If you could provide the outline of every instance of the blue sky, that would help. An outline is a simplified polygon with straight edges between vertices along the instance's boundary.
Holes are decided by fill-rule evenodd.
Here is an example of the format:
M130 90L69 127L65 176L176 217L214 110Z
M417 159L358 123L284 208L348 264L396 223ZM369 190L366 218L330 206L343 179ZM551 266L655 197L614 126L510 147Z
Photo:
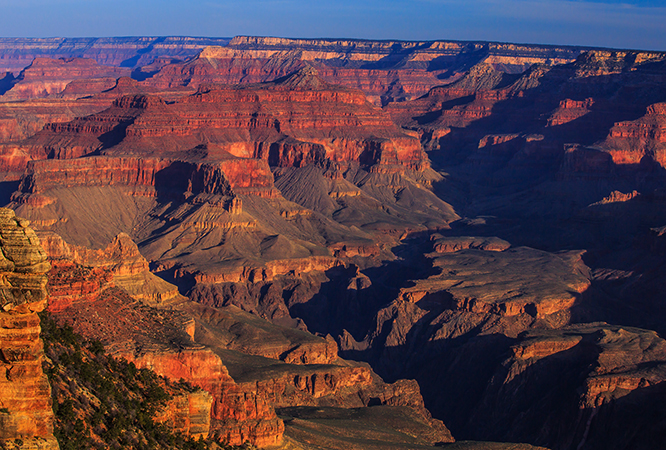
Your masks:
M209 0L0 0L0 36L7 37L157 36L172 35L229 37L236 35L299 37L332 37L411 40L483 40L507 42L594 46L640 49L666 50L666 0L503 0L342 0L334 1L298 0L247 0L243 1Z

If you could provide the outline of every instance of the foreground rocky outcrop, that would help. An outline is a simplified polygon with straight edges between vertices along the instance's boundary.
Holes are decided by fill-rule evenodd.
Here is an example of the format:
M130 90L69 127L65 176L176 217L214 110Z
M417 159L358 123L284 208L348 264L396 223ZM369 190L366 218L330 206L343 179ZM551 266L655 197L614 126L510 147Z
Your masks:
M66 324L59 326L48 312L41 315L42 332L47 358L44 367L52 387L53 407L55 418L55 435L64 448L140 448L144 446L169 449L209 448L204 440L210 432L210 411L212 399L209 393L184 382L172 383L147 369L139 369L128 361L106 354L103 345L98 341L85 339Z
M664 225L663 105L666 100L665 53L473 43L319 40L239 37L226 46L207 47L186 62L162 58L116 81L113 88L76 101L75 97L107 87L108 77L72 80L54 100L2 103L2 132L11 140L0 147L6 199L37 228L51 258L51 314L89 338L102 340L110 352L176 381L182 377L209 394L197 399L180 397L161 412L164 422L202 436L203 397L210 399L209 435L231 442L294 448L371 446L424 449L440 443L465 448L511 448L511 444L452 443L452 438L526 442L558 449L653 448L661 446L663 344L657 332L664 333ZM3 81L5 88L22 85L12 74ZM37 60L35 66L57 67L58 62Z
M209 438L237 445L247 442L261 447L280 445L283 440L284 425L274 408L324 405L350 408L378 404L407 407L425 423L431 443L453 440L446 427L426 410L417 384L410 380L386 385L369 367L338 359L336 342L303 331L276 325L232 307L210 307L169 296L175 287L163 281L159 282L146 269L146 262L126 235L119 236L104 249L92 250L67 244L57 236L45 232L44 239L53 267L50 273L51 313L58 321L72 324L74 330L89 339L100 340L110 354L131 361L139 368L147 368L172 381L185 380L209 394L210 430L205 433ZM191 435L203 434L200 424L193 426L204 405L196 406L202 400L180 395L171 402L158 419L172 422Z
M0 213L1 258L2 272L2 302L0 316L0 443L11 448L40 449L59 449L58 444L53 434L53 412L51 406L51 388L41 366L44 359L43 343L40 337L40 323L37 314L47 307L46 275L50 266L46 259L46 254L39 244L39 240L27 221L17 218L12 210L1 208Z

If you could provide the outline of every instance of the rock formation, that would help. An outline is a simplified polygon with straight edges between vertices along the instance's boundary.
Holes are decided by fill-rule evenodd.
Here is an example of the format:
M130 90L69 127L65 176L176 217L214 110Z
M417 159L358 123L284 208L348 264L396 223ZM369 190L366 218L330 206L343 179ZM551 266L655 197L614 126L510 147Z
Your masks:
M656 448L662 428L663 355L665 266L663 124L666 60L663 53L468 42L410 42L236 37L226 46L201 46L204 40L141 39L91 42L98 62L136 68L128 79L126 69L104 69L87 60L36 60L22 75L6 74L0 89L35 96L48 84L60 92L45 99L0 103L0 162L5 200L36 227L51 259L51 313L89 338L102 339L108 351L174 380L183 378L209 393L210 421L205 425L206 400L181 395L162 411L161 420L190 434L206 434L231 442L301 448L354 446L364 437L379 449L394 446L425 449L444 442L456 448L513 448L508 444L455 442L453 438L522 442L556 448ZM80 72L67 82L66 65ZM44 80L29 77L44 66Z
M147 272L146 262L126 235L117 236L106 249L94 250L69 245L53 234L45 234L43 238L53 264L50 274L51 312L58 320L73 324L75 330L88 338L101 340L110 354L132 361L140 368L148 368L173 381L185 380L210 394L210 436L234 444L251 443L260 447L281 444L284 425L275 412L275 408L302 405L334 405L340 407L362 407L372 403L409 407L426 423L433 442L452 440L449 431L424 408L417 384L404 381L390 385L383 383L368 367L340 360L337 355L337 345L330 337L326 339L302 331L275 325L233 307L213 308L190 302L181 297L169 298L175 287ZM200 396L179 396L158 416L159 420L172 423L193 435L200 434L199 416L204 408Z
M44 356L38 313L47 307L46 275L50 266L37 237L26 220L17 218L12 210L1 208L0 213L0 229L2 257L2 311L0 315L0 406L0 442L4 445L16 445L16 448L59 449L58 444L53 435L53 412L51 408L51 390L42 368Z
M664 341L654 332L599 323L574 325L558 330L535 330L523 334L511 348L508 359L496 371L481 402L470 420L474 425L487 424L481 435L491 439L515 439L516 435L532 434L531 442L557 442L563 447L572 446L591 448L648 448L661 445L663 441L663 425L658 421L645 428L635 417L637 405L653 417L663 417L664 409L654 398L662 393L665 379ZM489 405L509 398L511 406L501 424L490 418ZM535 424L523 423L516 428L516 414L527 413ZM538 406L526 398L536 392L541 400ZM623 431L629 427L640 431L630 436ZM553 414L553 409L563 409L562 414Z
M183 59L195 55L205 46L226 44L229 40L222 38L166 37L130 37L96 38L3 38L0 42L0 70L13 72L17 74L37 57L58 59L78 57L93 59L99 64L110 66L133 67L142 66L152 63L156 57L167 56Z
M615 164L639 164L643 158L650 158L665 168L666 160L664 154L664 143L666 143L666 134L663 130L666 126L666 103L656 103L649 106L645 116L635 121L618 122L611 129L604 146L611 155Z
M305 69L279 81L248 87L209 87L169 104L154 95L123 96L105 111L69 122L53 124L23 143L27 147L40 148L54 160L31 161L14 201L21 211L30 210L31 219L76 244L91 246L125 232L145 244L140 244L151 260L160 260L160 269L185 282L209 283L269 280L280 274L325 270L341 264L327 247L371 244L371 237L357 227L384 221L388 224L379 232L400 235L411 229L443 226L456 215L427 189L436 178L416 138L395 126L381 111L368 103L361 92L324 83L312 69ZM105 227L78 225L91 222L91 215L78 216L79 207L64 207L76 215L65 219L58 211L66 200L55 191L76 188L109 219ZM148 221L138 230L132 223L153 210L167 222ZM246 231L253 245L235 245L238 229ZM307 198L300 198L301 187L316 181L317 189ZM192 252L191 244L202 245L205 236L207 251ZM276 186L270 167L279 168L280 184ZM341 208L348 211L335 220L331 214ZM162 207L168 202L181 205L178 209Z
M235 37L225 48L206 47L195 60L163 68L149 83L162 88L177 86L196 88L202 83L211 82L231 84L269 81L287 75L307 64L314 65L326 81L365 91L372 102L378 105L417 98L439 83L441 78L454 79L476 63L483 62L503 71L519 72L536 63L559 64L572 61L582 50L571 48L554 48L505 44L464 43L456 42L407 42L340 40L317 40L246 37Z
M63 59L36 58L29 66L24 69L14 81L12 87L2 96L4 101L44 97L61 93L69 87L68 95L73 96L78 93L83 95L88 95L112 88L115 84L115 79L131 74L128 69L101 66L92 60L79 58ZM86 80L87 87L80 82L78 86L70 85L74 80Z
M78 117L87 116L107 109L115 99L124 95L151 92L151 89L140 85L130 78L122 77L117 80L108 78L86 79L76 80L68 84L62 94L45 99L33 99L24 101L4 102L0 103L0 160L3 171L2 176L5 181L17 181L25 169L28 161L60 156L38 140L34 142L28 139L46 127L50 129L58 123L69 122ZM71 76L67 70L60 79L56 76L54 83L66 83L63 79ZM35 79L38 84L42 79Z
M363 93L324 83L313 69L306 69L278 82L254 87L206 87L174 104L167 105L157 96L124 97L116 101L113 107L103 112L65 124L53 124L29 141L32 145L40 144L58 159L73 158L123 142L119 150L126 152L130 146L143 156L154 152L154 141L163 139L168 133L172 138L171 148L162 148L159 152L190 150L201 144L217 144L219 149L237 157L266 159L273 166L298 166L327 159L336 162L358 161L363 164L401 165L418 170L425 160L415 138L402 132L379 110L368 104Z

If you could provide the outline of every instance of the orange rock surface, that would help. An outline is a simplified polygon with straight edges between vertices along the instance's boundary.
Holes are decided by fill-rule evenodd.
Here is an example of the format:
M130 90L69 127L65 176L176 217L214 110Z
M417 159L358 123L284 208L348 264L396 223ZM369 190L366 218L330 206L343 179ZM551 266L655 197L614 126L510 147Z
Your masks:
M338 359L339 354L370 362L385 379L417 378L429 406L458 436L577 448L604 448L623 421L633 436L656 437L659 423L630 414L632 405L662 414L653 397L663 394L662 344L658 337L623 324L663 328L663 245L649 232L663 226L663 176L664 53L596 50L577 56L582 49L485 43L381 42L238 37L227 47L208 47L191 60L160 59L127 77L118 79L113 88L76 103L71 98L111 86L112 77L80 78L64 86L58 108L40 101L1 104L0 131L13 141L0 146L0 160L7 181L22 179L11 205L43 231L44 241L53 262L52 311L88 336L102 336L112 351L174 379L185 378L210 392L212 434L234 443L279 444L284 427L274 408L319 408L408 407L445 442L452 437L427 413L416 381L381 382L367 366ZM199 435L206 401L180 398L164 414L164 421ZM149 269L177 285L197 304L183 300L175 286L156 280ZM66 108L87 103L105 107L80 114ZM296 411L292 422L306 429L307 418ZM577 322L612 319L622 326Z
M268 38L240 36L234 38L227 47L211 47L204 49L194 61L163 68L149 83L162 88L184 85L194 88L205 82L215 82L228 84L270 81L290 73L308 64L315 66L326 81L364 91L373 103L380 105L393 101L403 101L416 98L442 82L437 76L444 74L452 78L461 72L465 63L485 61L489 66L508 71L521 71L533 64L540 63L562 63L572 61L580 50L506 44L490 44L450 42L405 42Z
M467 249L477 249L487 251L504 251L510 247L510 243L494 237L487 238L475 237L445 237L438 234L434 234L429 238L433 243L433 250L437 253L451 253Z
M104 249L93 250L67 244L54 234L44 234L44 240L54 266L50 279L54 300L50 311L60 320L72 323L76 331L88 337L102 340L110 354L128 359L140 367L146 367L174 381L184 379L208 393L175 398L158 416L159 420L192 435L206 434L236 445L248 442L258 446L280 445L284 426L273 408L284 406L330 404L359 407L367 404L375 397L380 403L411 407L439 433L451 437L446 428L425 410L417 385L407 383L387 385L380 382L368 367L352 365L337 359L337 346L331 338L323 339L302 331L279 327L233 308L220 310L182 301L174 309L164 309L165 303L134 295L144 302L162 307L157 309L138 302L113 285L119 285L131 292L126 286L118 283L118 277L133 277L144 272L146 263L127 236L121 234ZM244 360L242 354L263 357L259 368L256 361ZM275 364L272 370L264 371L261 364ZM233 366L233 378L226 364ZM202 420L207 412L211 422ZM240 357L243 363L233 362Z
M213 399L211 414L213 420L211 433L227 442L237 445L247 442L260 446L276 445L281 442L284 426L271 407L268 399L251 390L246 391L236 384L217 355L208 350L195 349L178 352L152 352L137 356L132 354L122 355L135 363L139 367L146 367L165 377L175 380L184 379L210 393Z
M209 152L227 153L237 157L265 159L272 166L299 166L318 161L329 160L337 162L357 161L365 165L401 166L420 170L428 166L417 139L402 132L379 110L368 104L363 93L324 83L312 69L307 68L281 81L261 86L240 88L218 87L203 87L195 94L168 106L159 97L143 96L125 97L116 101L113 107L101 113L64 124L52 124L29 141L30 145L42 145L47 153L59 159L75 158L109 146L104 140L115 134L114 141L123 143L111 153L137 153L146 156L156 152L156 141L168 135L171 145L159 147L161 157L170 151L190 150L194 157L196 145L209 144Z
M582 101L576 101L569 99L562 100L559 105L559 107L548 120L548 126L556 126L565 124L577 119L589 113L592 105L594 105L594 98L589 98Z
M29 222L16 218L13 211L2 208L0 212L0 228L2 256L0 260L2 275L2 301L0 318L0 442L10 444L19 438L29 448L58 449L58 444L53 435L53 413L51 407L51 390L41 366L44 356L37 313L43 311L47 304L46 273L49 269L45 253L32 229L28 228Z
M197 439L200 438L207 438L210 431L210 411L212 404L212 395L206 391L197 391L192 393L185 393L177 396L170 400L162 410L158 412L155 421L166 425L175 432Z
M604 145L616 164L639 164L644 157L652 158L663 167L666 167L666 103L656 103L649 106L645 115L638 120L616 123L610 131Z

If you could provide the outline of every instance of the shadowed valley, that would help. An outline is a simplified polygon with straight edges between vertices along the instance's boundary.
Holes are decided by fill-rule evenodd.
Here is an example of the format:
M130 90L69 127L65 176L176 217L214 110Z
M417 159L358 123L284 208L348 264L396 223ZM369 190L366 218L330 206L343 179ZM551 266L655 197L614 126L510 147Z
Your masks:
M57 448L51 417L68 395L74 395L81 442L98 442L114 428L110 418L91 423L82 405L99 408L100 393L84 401L79 393L93 387L79 380L66 381L65 363L102 364L109 374L143 373L140 384L122 388L135 393L157 383L165 394L160 407L134 412L179 433L184 445L243 445L277 449L426 449L652 449L664 444L666 413L662 400L666 386L664 252L666 53L472 42L406 42L236 37L230 40L145 38L72 42L70 52L53 53L31 41L0 40L0 48L14 48L0 92L0 165L7 226L0 227L2 252L7 262L1 363L8 367L0 397L3 442L22 448ZM64 326L108 356L51 346L50 386L43 372L36 312L44 308L47 288L51 329ZM132 448L173 439L138 428L124 444ZM20 383L39 386L40 400L25 406L14 397ZM40 304L30 308L17 289L34 289L27 273L39 276ZM21 416L48 416L43 428L28 428ZM27 243L12 243L18 229L27 236ZM35 438L52 446L28 447ZM23 378L12 375L27 363ZM123 441L115 434L108 447Z

